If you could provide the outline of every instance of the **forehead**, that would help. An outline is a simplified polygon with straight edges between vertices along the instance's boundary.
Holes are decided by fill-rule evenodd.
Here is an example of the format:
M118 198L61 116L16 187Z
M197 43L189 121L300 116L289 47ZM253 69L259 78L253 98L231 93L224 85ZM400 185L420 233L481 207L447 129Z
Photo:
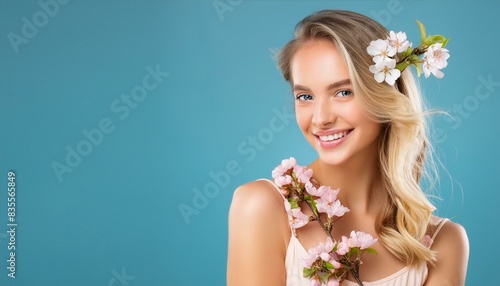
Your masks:
M334 44L325 40L317 40L304 43L296 52L291 61L291 73L292 83L307 86L312 85L317 87L322 86L327 86L334 82L349 79L349 72L342 56Z

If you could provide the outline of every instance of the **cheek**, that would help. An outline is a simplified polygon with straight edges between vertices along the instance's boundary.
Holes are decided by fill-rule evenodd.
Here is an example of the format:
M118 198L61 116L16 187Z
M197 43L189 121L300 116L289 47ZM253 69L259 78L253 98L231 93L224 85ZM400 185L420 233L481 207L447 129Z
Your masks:
M359 122L361 122L364 127L365 131L368 134L370 134L370 137L376 137L380 134L381 128L381 124L368 117L366 114L361 114L359 117Z
M373 120L369 118L368 114L358 105L352 105L348 106L344 109L342 110L344 115L351 120L353 124L360 125L374 125L376 124Z
M310 123L310 119L306 111L302 108L297 108L296 106L295 111L295 115L297 123L300 129L304 132L308 130Z

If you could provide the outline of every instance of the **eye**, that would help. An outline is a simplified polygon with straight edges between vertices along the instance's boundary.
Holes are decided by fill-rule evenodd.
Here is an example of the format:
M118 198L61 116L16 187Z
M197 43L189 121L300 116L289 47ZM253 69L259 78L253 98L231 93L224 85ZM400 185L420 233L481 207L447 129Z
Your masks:
M353 95L353 92L349 90L342 90L340 91L334 96L343 98L344 97L348 97Z
M295 99L298 101L306 101L311 100L313 99L312 95L306 94L300 94L295 97Z

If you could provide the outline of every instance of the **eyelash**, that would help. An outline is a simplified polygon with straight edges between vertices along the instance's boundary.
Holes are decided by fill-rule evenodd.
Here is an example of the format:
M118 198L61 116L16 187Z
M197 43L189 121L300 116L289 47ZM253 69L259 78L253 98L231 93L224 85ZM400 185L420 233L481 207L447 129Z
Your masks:
M312 96L308 94L300 94L298 95L294 98L298 101L303 101L307 100L302 97L307 96L308 96L311 98L308 100L312 99Z
M347 97L352 95L352 91L350 90L342 90L338 92L337 95L341 93L349 93L348 95L344 96L341 97Z
M341 90L335 94L336 97L345 98L343 97L348 97L352 95L352 91L350 90ZM301 101L312 100L312 96L309 94L300 94L295 97L296 100ZM342 96L340 96L338 95L342 93L347 93L349 94ZM307 96L310 98L308 99L304 99L305 96Z

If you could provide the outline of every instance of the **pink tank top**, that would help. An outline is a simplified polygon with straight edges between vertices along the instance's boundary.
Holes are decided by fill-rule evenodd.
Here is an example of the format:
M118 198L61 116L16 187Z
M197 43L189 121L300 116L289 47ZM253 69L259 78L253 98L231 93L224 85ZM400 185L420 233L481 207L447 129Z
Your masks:
M310 280L303 277L303 269L305 266L303 259L308 253L297 238L293 229L292 230L292 234L286 251L285 264L287 275L287 286L310 286ZM384 278L374 281L363 281L364 286L399 286L403 285L420 286L424 284L427 278L428 273L427 262L422 262L415 267L407 266L392 274ZM430 241L429 248L444 224L449 219L442 219L438 225ZM341 286L356 286L359 285L355 282L344 280ZM279 191L278 187L271 181L266 179L262 179L268 181Z

